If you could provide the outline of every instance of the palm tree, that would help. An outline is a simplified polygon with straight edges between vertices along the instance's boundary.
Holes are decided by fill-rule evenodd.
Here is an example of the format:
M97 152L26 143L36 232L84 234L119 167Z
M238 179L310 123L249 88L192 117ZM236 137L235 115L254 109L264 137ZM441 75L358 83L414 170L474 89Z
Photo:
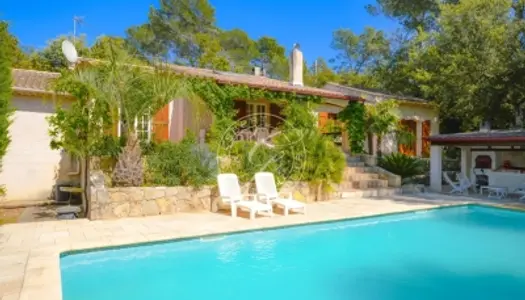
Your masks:
M140 186L143 181L143 165L140 145L135 126L134 120L145 115L149 117L171 101L175 99L187 99L191 101L199 101L198 97L193 93L192 84L188 79L172 71L164 64L156 64L152 66L129 64L132 58L124 52L111 49L107 60L101 61L93 61L86 65L81 65L74 69L63 72L62 76L55 82L55 90L60 93L66 93L73 96L76 100L67 111L57 107L57 113L49 119L51 127L52 147L65 149L69 153L82 159L84 163L82 179L83 185L87 187L87 170L90 157L99 155L101 142L117 123L120 127L121 134L126 140L126 145L120 153L112 175L114 184L124 186Z
M372 149L372 142L371 135L377 135L378 152L378 156L382 156L381 149L381 144L383 139L386 134L398 131L400 131L399 123L400 119L397 113L398 106L395 100L389 100L385 101L382 101L375 104L366 104L366 111L365 122L369 137L369 149Z

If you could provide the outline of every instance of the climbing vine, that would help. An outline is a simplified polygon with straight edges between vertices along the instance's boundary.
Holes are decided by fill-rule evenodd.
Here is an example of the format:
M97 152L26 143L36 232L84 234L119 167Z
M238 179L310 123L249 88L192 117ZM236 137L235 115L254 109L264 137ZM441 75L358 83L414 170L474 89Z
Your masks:
M239 84L221 84L212 79L198 78L192 78L193 92L197 94L206 104L215 117L208 137L210 143L212 147L217 146L217 143L228 144L234 140L233 131L229 129L238 125L235 120L236 111L234 105L234 100L255 101L263 99L280 106L284 106L288 103L294 102L313 103L320 103L323 98L319 96L305 95L301 95L291 92L286 92L272 91L262 88L255 88Z
M364 152L365 129L365 108L364 104L360 102L352 101L339 113L339 118L345 123L352 154L358 154Z

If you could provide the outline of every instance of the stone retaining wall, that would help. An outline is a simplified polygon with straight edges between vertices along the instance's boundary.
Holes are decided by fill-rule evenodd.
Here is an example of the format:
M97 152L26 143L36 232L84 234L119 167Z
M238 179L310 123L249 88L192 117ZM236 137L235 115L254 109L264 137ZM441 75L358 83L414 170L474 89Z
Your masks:
M181 212L185 212L203 210L210 210L210 207L214 193L214 188L210 187L203 187L199 189L181 186L179 187L136 187L114 188L91 188L89 219L93 220L160 215L166 215Z
M181 186L177 187L140 187L108 188L102 187L96 188L92 186L91 189L90 200L89 219L93 220L162 215L167 215L182 212L186 212L203 210L215 212L220 209L226 208L226 206L221 205L216 187L212 187L206 186L199 189ZM281 187L280 191L284 193L291 192L294 199L305 202L325 201L331 199L341 199L341 193L337 192L337 186L333 187L334 192L329 193L323 192L319 200L317 197L317 190L306 182L287 182ZM242 189L243 193L255 193L255 186L252 184L243 184Z

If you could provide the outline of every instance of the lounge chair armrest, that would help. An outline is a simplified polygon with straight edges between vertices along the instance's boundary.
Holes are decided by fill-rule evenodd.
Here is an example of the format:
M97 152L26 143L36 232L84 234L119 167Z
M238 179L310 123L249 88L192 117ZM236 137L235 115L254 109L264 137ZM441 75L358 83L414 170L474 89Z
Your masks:
M271 198L268 194L262 193L257 193L256 196L257 196L257 200L263 203L270 204Z
M285 198L290 199L292 199L292 192L280 192L279 195L281 196L285 196Z
M245 194L244 193L243 198L245 198L251 201L254 201L258 199L258 195L256 194Z
M227 203L233 204L237 202L239 202L239 200L237 199L232 199L231 197L227 196L221 196L220 198L222 202Z

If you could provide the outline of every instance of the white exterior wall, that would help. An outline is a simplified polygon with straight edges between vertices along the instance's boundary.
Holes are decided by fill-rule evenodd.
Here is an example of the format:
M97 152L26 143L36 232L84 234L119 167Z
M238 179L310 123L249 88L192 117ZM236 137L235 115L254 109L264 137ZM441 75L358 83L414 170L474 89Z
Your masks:
M54 112L54 102L34 97L19 97L15 96L12 100L12 104L16 110L12 117L12 123L9 129L11 141L2 163L2 170L0 174L0 184L4 184L7 190L6 200L29 200L45 200L49 198L54 184L58 181L67 181L67 173L72 171L70 167L71 162L68 156L50 148L50 138L48 133L49 127L46 118Z

